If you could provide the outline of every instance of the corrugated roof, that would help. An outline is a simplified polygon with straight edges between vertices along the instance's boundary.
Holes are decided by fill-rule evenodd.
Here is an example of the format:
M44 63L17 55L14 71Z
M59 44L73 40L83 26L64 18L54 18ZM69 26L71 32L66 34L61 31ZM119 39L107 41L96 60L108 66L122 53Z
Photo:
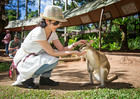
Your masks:
M136 14L140 12L140 0L97 0L93 2L91 2L83 6L70 10L64 11L63 13L64 17L68 20L67 22L63 23L63 26L75 26L87 24L92 23L99 22L102 8L105 7L104 14L107 17L102 19L105 20L111 20L117 18L131 15ZM31 18L27 20L22 20L10 21L8 25L8 26L5 27L5 29L11 29L13 31L21 31L23 26L24 28L24 30L30 30L34 28L37 25L40 20L39 16L38 18ZM103 2L104 1L106 2Z
M68 10L63 12L65 18L68 18L76 16L87 13L96 9L97 9L110 5L119 1L121 0L97 0L93 2L91 2L83 6L79 7L76 8L72 10Z
M40 17L34 17L36 18L32 18L25 20L21 20L9 21L8 27L7 25L5 28L5 29L19 27L26 26L37 25L41 19Z
M104 0L96 0L95 2L91 2L87 4L84 6L76 8L72 10L65 11L64 14L65 17L68 21L64 23L63 22L63 26L75 26L82 25L86 24L99 22L101 14L102 9L104 8L103 20L110 20L122 17L124 17L132 15L139 13L140 13L140 0L105 0L107 2L103 2Z

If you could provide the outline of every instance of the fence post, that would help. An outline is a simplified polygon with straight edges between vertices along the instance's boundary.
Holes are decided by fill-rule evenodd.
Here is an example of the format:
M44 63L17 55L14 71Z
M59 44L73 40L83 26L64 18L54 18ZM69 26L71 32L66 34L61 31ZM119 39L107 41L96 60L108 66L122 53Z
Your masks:
M101 11L100 19L99 24L99 52L101 49L101 28L103 15L105 7L103 7Z

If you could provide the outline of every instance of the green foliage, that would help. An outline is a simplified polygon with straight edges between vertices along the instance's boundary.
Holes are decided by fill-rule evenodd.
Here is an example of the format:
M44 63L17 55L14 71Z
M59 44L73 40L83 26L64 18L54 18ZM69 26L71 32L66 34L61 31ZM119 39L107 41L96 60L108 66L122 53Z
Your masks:
M33 11L30 9L29 8L28 14L28 18L35 17L39 16L38 15L38 10Z
M120 49L120 45L118 43L114 42L113 43L109 43L109 48L110 46L109 50L119 50Z
M17 0L9 0L9 4L6 5L6 10L14 9L15 11L17 8ZM19 0L19 6L20 10L23 9L25 9L25 6L26 0ZM29 6L34 6L35 4L35 0L28 0L28 6L31 5Z
M89 35L89 39L86 41L90 42L88 41L93 40L94 41L92 45L91 45L92 47L93 45L94 49L99 49L99 38L96 38L96 36L94 37L92 36L91 38Z
M16 20L16 11L14 10L7 10L6 13L8 17L9 21L14 20Z
M113 25L110 33L102 33L101 45L102 45L101 49L115 50L119 50L121 47L121 40L122 36L121 31L118 26L114 25ZM96 33L90 33L92 34L87 34L74 36L70 36L72 37L70 38L68 43L71 44L81 39L84 39L88 41L93 40L94 40L94 41L92 45L95 49L99 49L99 41L98 34ZM130 49L140 49L140 37L135 38L137 39L128 39L128 45ZM72 29L76 28L75 26L74 28L70 28ZM132 26L131 28L133 28Z
M123 25L128 23L129 21L128 17L123 18L125 19L121 18L120 18L113 20L113 24L114 23L118 25Z
M0 98L3 99L28 99L26 98L31 99L115 99L113 98L118 99L140 99L140 89L133 89L135 88L129 89L106 89L108 88L100 89L85 90L77 91L66 91L68 92L61 90L54 90L48 89L44 90L43 88L43 90L39 89L40 90L36 89L37 90L33 89L25 89L17 87L9 86L0 86Z
M11 63L0 63L0 72L7 71L9 70Z
M73 37L72 35L71 39L69 39L68 45L72 45L70 44L77 42L78 38L78 36Z
M136 37L135 39L129 39L128 42L128 47L133 50L136 49L140 49L140 37Z
M6 5L5 10L6 10L6 14L8 18L11 21L11 20L16 20L16 11L17 11L17 0L9 0L9 4ZM19 0L19 19L21 16L22 13L21 13L21 10L23 10L23 9L25 10L25 3L26 3L26 0ZM28 0L28 6L34 6L35 5L35 0ZM9 12L9 10L12 10L12 12L11 11ZM10 13L10 14L9 14ZM9 15L10 15L10 16Z
M68 45L72 45L70 44L77 42L79 37L80 36L71 36L68 42ZM79 44L77 47L74 48L77 49L79 48Z
M64 37L59 37L60 42L64 45Z

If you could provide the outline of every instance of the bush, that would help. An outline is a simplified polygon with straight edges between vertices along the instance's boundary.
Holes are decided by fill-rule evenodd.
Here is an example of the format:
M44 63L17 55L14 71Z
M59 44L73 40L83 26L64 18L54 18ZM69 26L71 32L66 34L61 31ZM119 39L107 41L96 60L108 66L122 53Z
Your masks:
M128 42L128 47L132 50L136 49L140 49L140 37L136 37L135 39L129 39Z
M120 49L120 45L118 43L114 42L113 43L109 43L109 48L110 46L109 50L119 50Z

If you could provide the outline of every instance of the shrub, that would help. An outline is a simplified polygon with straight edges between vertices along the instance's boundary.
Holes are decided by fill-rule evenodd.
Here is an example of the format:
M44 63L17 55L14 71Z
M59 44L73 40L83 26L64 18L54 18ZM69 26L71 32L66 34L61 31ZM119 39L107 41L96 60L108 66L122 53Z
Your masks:
M135 39L129 39L128 42L128 47L133 50L136 49L140 49L140 37L136 37Z

